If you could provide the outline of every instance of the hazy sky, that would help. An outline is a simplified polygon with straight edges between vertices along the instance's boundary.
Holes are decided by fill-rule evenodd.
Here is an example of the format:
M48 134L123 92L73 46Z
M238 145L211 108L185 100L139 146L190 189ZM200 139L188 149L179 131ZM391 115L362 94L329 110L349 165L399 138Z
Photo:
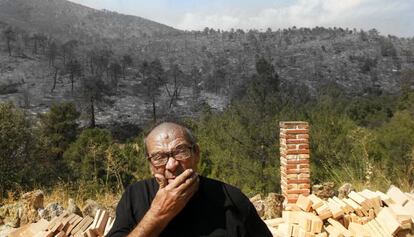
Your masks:
M273 29L293 27L335 26L346 28L368 29L375 28L379 30L381 34L391 34L406 37L414 37L414 0L173 0L71 0L71 1L98 9L106 9L121 13L139 16L183 30L201 30L205 27L224 29L236 28L248 29L252 28L263 29L270 27Z

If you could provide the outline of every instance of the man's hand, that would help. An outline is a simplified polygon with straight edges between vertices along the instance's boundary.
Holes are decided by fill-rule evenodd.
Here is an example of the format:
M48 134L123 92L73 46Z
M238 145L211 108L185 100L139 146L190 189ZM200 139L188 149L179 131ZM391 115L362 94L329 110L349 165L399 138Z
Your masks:
M158 236L175 216L183 209L190 199L198 189L199 185L199 178L196 172L195 172L189 168L177 177L171 183L167 185L167 180L161 175L155 175L157 182L161 185L156 195L153 200L150 208L144 217L138 225L127 237L139 237L143 236L148 237Z
M159 218L165 219L169 221L177 215L185 206L190 199L198 189L199 179L197 173L190 169L188 169L181 174L177 177L171 183L167 185L166 179L161 175L156 174L155 176L159 183L160 187L151 205L150 212L155 215ZM163 185L166 185L164 188Z

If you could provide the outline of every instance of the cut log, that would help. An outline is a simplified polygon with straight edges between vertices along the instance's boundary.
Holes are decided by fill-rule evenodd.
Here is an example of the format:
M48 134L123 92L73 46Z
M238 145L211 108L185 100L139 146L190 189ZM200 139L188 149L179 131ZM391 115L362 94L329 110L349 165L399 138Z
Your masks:
M405 203L408 202L409 199L400 189L393 185L391 185L386 194L397 204L404 206Z
M313 204L311 200L307 197L303 195L300 195L296 203L297 206L304 211L308 212L311 211L312 207L312 203Z
M393 213L392 212L388 207L384 207L379 213L376 219L375 219L379 224L382 227L387 230L387 232L391 235L395 235L401 228L400 224L396 218L395 218Z
M331 218L330 219L329 217L328 222L338 230L339 230L340 233L346 237L351 237L352 235L352 233L342 225L342 224L335 220Z
M344 237L344 235L338 230L333 226L331 225L329 225L325 227L325 230L328 232L330 237Z
M324 204L322 199L321 199L315 195L313 194L309 195L308 197L312 202L312 208L315 210Z

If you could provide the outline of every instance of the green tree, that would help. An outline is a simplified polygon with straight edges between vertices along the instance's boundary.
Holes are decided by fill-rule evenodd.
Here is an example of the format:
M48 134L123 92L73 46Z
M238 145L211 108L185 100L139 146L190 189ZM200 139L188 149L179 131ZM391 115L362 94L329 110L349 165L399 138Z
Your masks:
M279 92L280 82L279 77L274 68L272 64L271 64L263 58L260 58L256 63L256 68L257 74L253 75L252 79L247 90L247 95L245 99L247 103L253 103L252 106L256 107L261 116L272 114L281 106L280 101L280 97Z
M136 180L140 180L152 177L151 176L149 166L149 164L144 154L144 145L142 136L138 136L138 137L129 142L125 144L119 144L115 143L108 147L106 152L107 182L108 185L116 184L118 190L119 190L125 187L129 184Z
M29 155L30 149L31 134L28 123L23 112L15 107L11 104L0 104L0 195L6 193L4 191L23 186L22 181L27 179L26 175L30 169L32 163Z
M259 59L256 65L256 73L252 78L241 101L235 101L226 111L221 114L204 113L200 122L195 126L198 134L202 151L200 170L207 175L230 183L240 188L249 195L259 192L263 193L280 191L280 179L278 149L274 142L278 140L278 130L276 126L280 114L279 93L279 79L272 65L263 59Z
M384 123L388 121L393 116L393 112L395 105L395 98L390 96L374 96L360 97L352 99L346 108L346 114L355 122L360 126L372 128L381 126Z
M414 117L414 70L404 70L401 75L400 90L400 95L398 101L397 108L400 110L405 110L409 111Z
M310 122L310 134L311 166L311 170L313 182L334 181L340 183L345 176L343 167L347 165L351 156L350 152L352 148L352 139L349 135L352 130L356 129L356 125L343 111L345 104L342 93L336 86L330 85L323 89L316 100L306 105L306 114L305 121Z
M71 171L68 173L69 179L74 180L91 181L104 183L107 175L106 158L106 152L109 146L113 143L111 135L109 131L102 129L94 128L92 129L87 129L83 131L75 142L70 145L63 155L65 161Z
M381 153L377 154L381 158L381 162L384 164L384 168L387 172L391 181L398 182L403 177L409 177L414 175L413 170L409 167L412 167L412 150L414 147L414 120L412 115L407 111L397 111L392 119L386 124L378 130L378 143L381 148Z
M76 140L78 125L76 120L79 118L80 114L76 109L73 103L65 103L52 105L50 109L47 113L39 115L39 124L40 138L42 142L44 148L49 157L50 157L55 161L59 162L62 158L64 151L68 148L69 144Z

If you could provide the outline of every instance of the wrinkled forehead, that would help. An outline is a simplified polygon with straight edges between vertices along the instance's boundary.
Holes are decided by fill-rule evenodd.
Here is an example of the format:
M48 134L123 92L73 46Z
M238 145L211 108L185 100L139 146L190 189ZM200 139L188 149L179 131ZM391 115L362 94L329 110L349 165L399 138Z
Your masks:
M179 145L184 144L190 144L187 133L185 128L177 125L167 125L158 127L151 131L146 138L147 149L150 150L158 148L172 148Z

